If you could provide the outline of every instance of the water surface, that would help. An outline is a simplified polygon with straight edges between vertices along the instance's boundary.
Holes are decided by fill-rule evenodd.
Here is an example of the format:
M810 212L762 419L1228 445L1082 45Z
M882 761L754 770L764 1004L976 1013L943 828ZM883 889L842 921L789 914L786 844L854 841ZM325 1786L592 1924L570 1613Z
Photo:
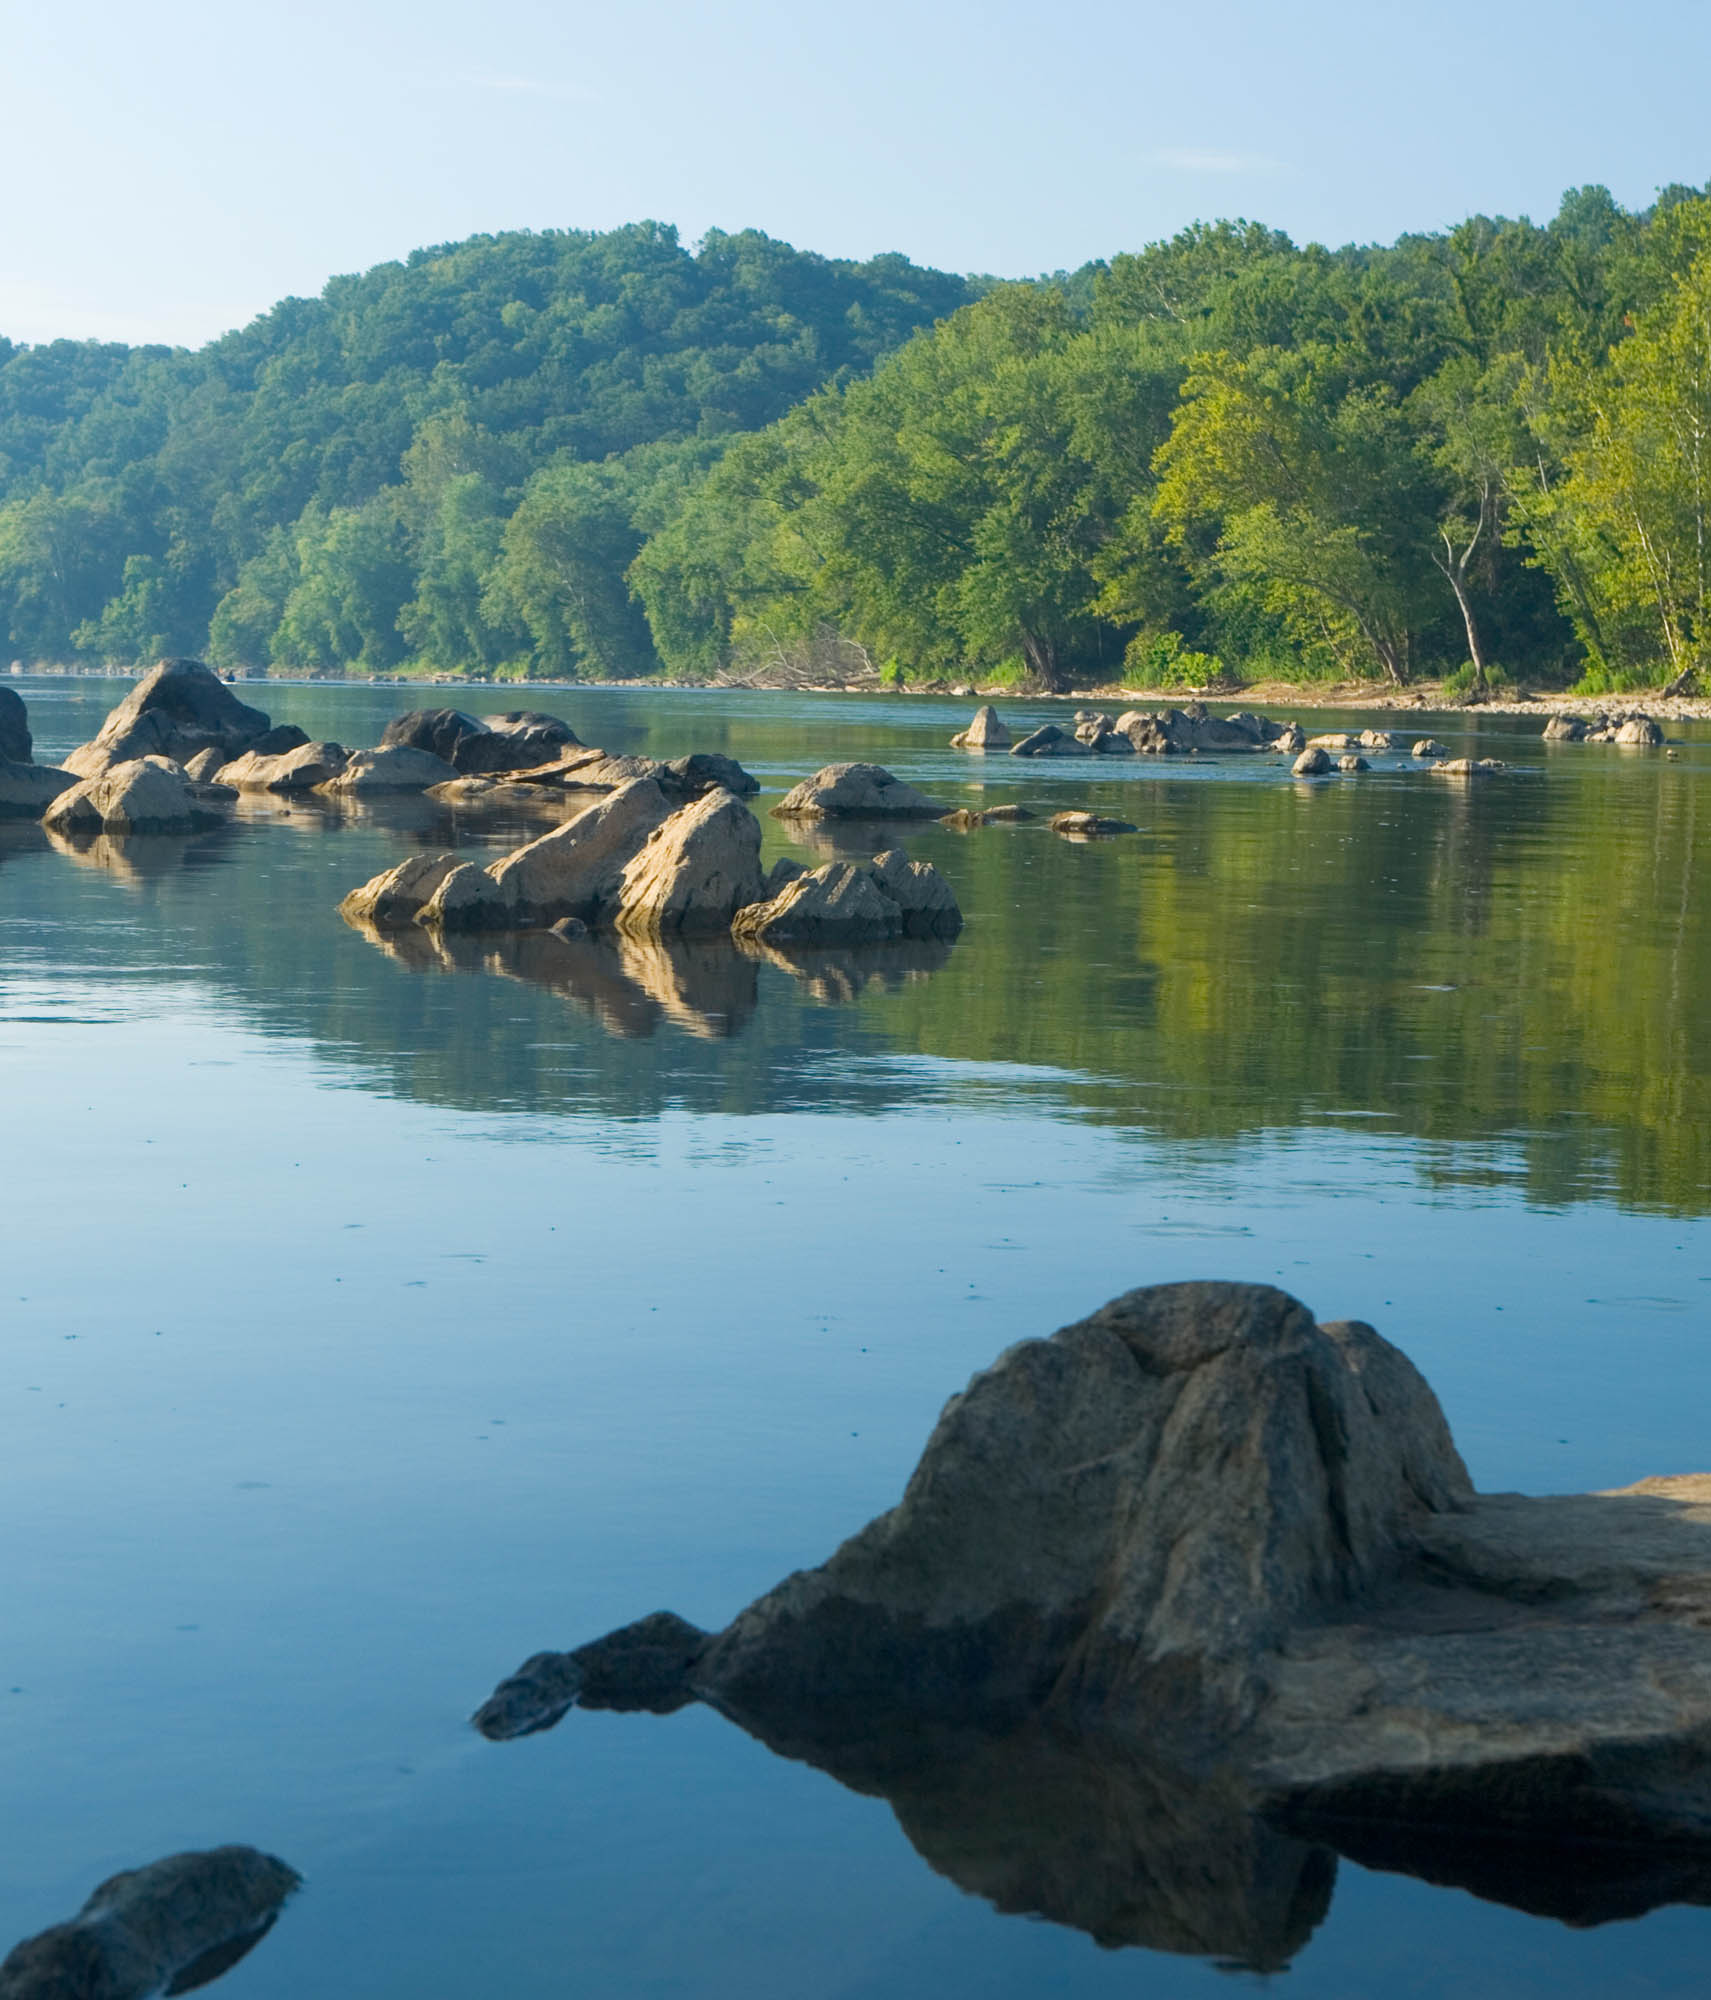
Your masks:
M1051 1330L1131 1285L1197 1275L1282 1282L1324 1315L1370 1318L1424 1367L1481 1486L1566 1491L1705 1466L1711 1287L1711 936L1700 887L1711 820L1711 737L1688 728L1678 757L1544 743L1524 718L1427 718L1451 747L1509 759L1512 777L1468 788L1382 758L1369 776L1303 786L1272 759L1033 763L950 752L966 702L579 689L529 697L616 752L729 751L776 793L824 761L866 756L951 803L1088 804L1136 823L1132 837L1074 845L1033 826L904 835L951 877L969 921L955 948L788 966L700 954L494 946L449 968L379 949L336 917L339 896L418 842L498 852L542 822L449 816L418 800L349 813L252 803L216 834L62 853L33 826L0 830L0 1088L9 1139L0 1232L3 1564L0 1946L70 1913L103 1874L175 1849L243 1839L284 1854L309 1883L274 1935L221 1984L237 1995L1007 1995L1223 1992L1234 1974L1000 1914L921 1862L886 1805L771 1755L714 1716L574 1716L553 1735L495 1748L462 1718L519 1659L665 1605L710 1626L894 1500L944 1398L1012 1339ZM1305 1995L1699 1992L1711 1915L1687 1908L1583 1932L1344 1862L1330 1913L1277 1984ZM403 689L271 686L272 715L357 745L421 697ZM89 735L123 688L87 680L20 681L44 762ZM847 835L799 845L768 819L768 853L845 851Z

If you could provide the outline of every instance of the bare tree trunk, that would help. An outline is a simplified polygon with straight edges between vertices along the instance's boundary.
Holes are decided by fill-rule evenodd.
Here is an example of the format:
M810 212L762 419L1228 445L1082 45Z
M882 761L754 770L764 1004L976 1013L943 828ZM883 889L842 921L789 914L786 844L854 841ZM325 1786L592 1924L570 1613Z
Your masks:
M1059 667L1054 643L1049 639L1024 631L1021 637L1022 650L1031 675L1046 693L1060 693L1065 691L1063 679Z

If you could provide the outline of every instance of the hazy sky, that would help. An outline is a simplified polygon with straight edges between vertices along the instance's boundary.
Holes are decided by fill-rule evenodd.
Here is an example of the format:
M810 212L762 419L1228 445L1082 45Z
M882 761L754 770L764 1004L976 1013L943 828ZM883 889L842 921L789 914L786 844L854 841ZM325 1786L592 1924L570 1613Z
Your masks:
M802 246L857 257L892 248L942 266L1022 276L1139 246L1197 218L1241 213L1325 242L1385 239L1481 210L1549 216L1565 186L1601 180L1626 204L1646 204L1660 184L1711 180L1711 0L1657 0L1630 13L1577 0L1491 0L1473 11L1331 0L1198 2L875 0L859 7L677 0L483 0L294 0L290 6L232 0L0 0L7 208L0 243L0 333L200 341L327 277L477 231L669 220L691 241L709 226L755 226Z

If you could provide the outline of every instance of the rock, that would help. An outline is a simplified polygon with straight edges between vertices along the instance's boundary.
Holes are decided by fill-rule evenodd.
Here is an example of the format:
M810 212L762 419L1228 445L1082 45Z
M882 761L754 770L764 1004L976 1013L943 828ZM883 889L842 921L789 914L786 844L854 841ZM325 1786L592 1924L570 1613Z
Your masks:
M474 1726L491 1741L511 1740L553 1727L572 1706L671 1713L692 1698L686 1691L687 1673L704 1652L712 1636L670 1612L658 1612L569 1653L540 1653L525 1662L516 1674L501 1683L473 1717Z
M761 826L752 813L731 792L713 789L656 826L622 871L615 922L620 930L638 936L727 932L738 909L763 899L763 884L759 861Z
M26 705L14 689L0 687L0 764L14 763L27 764L32 761L33 741L28 725Z
M1462 778L1486 777L1502 773L1508 767L1500 760L1488 758L1478 759L1458 758L1437 762L1432 767L1434 774L1447 777Z
M733 938L769 944L849 944L892 939L902 936L903 914L898 904L875 883L871 870L856 863L835 861L790 880L776 896L738 911L731 926Z
M418 792L455 780L456 774L450 765L434 753L400 744L351 753L337 774L323 782L318 788L331 795L360 795Z
M498 890L490 873L472 863L460 862L446 872L418 910L414 921L425 929L450 932L503 930L515 926L515 912Z
M1010 754L1026 758L1050 756L1084 756L1092 754L1086 745L1054 724L1047 723L1012 744Z
M566 917L558 920L548 927L550 934L567 941L588 938L591 934L588 925L574 917Z
M1293 774L1297 776L1310 776L1323 774L1331 768L1331 759L1323 747L1311 746L1300 753L1294 760L1291 767Z
M94 1891L76 1917L17 1945L0 1966L0 2000L142 2000L159 1993L183 1994L222 1975L264 1937L301 1879L286 1863L250 1847L229 1846L177 1855L111 1877Z
M803 864L788 856L778 857L763 879L762 899L769 899L778 894L787 883L800 877L807 872Z
M467 777L448 780L428 787L425 795L452 807L516 808L526 809L555 808L559 803L548 788L531 784L517 783L498 777Z
M55 799L79 782L69 771L22 761L0 760L0 817L39 818Z
M311 741L275 754L250 752L223 765L217 773L217 782L245 791L261 791L283 794L311 791L337 777L347 765L349 753L340 744L323 741Z
M198 752L183 765L184 771L193 784L201 785L214 783L223 764L228 761L219 749L208 747Z
M456 746L456 755L450 759L461 772L476 774L514 771L539 765L580 742L570 727L561 719L541 712L524 710L483 716L480 721L483 734L465 734Z
M969 727L951 739L951 747L971 751L1000 751L1012 748L1012 735L991 704L983 704L977 710Z
M1089 811L1073 810L1055 814L1048 822L1049 829L1055 833L1078 837L1085 837L1131 833L1138 831L1134 824L1114 818L1104 817Z
M1116 733L1116 718L1105 712L1081 710L1076 712L1074 735L1091 749L1097 749L1101 740Z
M1617 744L1653 747L1661 746L1665 740L1662 727L1650 716L1635 716L1622 721L1616 728L1613 739Z
M1019 823L1031 821L1035 816L1030 810L1018 804L1001 804L984 809L980 816L983 822L990 825Z
M563 760L555 768L561 775L560 781L571 789L612 792L639 779L651 779L665 789L664 778L665 766L657 760L643 757L613 757L597 751L586 755L579 754Z
M1361 748L1383 752L1393 752L1399 748L1398 741L1392 732L1374 729L1365 729L1359 733L1358 742Z
M1366 759L1358 754L1348 753L1338 757L1337 767L1340 772L1348 774L1357 774L1369 771L1370 767Z
M662 788L690 799L701 797L714 790L722 789L738 797L752 796L760 791L760 783L735 760L718 753L700 752L673 759L661 766L657 776Z
M1346 732L1331 732L1307 738L1307 748L1338 752L1359 749L1361 742L1360 736Z
M427 751L455 768L462 769L458 756L459 746L469 739L493 734L484 722L462 711L443 708L411 711L393 718L385 727L381 739L381 748L399 746ZM532 758L531 762L543 762L544 758Z
M873 764L853 763L828 766L790 790L773 811L773 816L784 818L937 818L943 809L881 767Z
M985 818L981 812L967 808L959 808L941 816L940 823L961 832L973 830L985 824Z
M1523 1903L1575 1913L1574 1889L1602 1881L1601 1912L1630 1915L1671 1894L1711 1901L1711 1474L1645 1481L1615 1493L1547 1498L1475 1494L1432 1392L1406 1358L1363 1322L1316 1324L1305 1306L1266 1285L1195 1283L1142 1288L1050 1337L1014 1345L947 1405L900 1500L815 1568L791 1575L713 1636L651 1620L560 1660L602 1662L601 1704L706 1701L787 1754L874 1777L887 1794L932 1769L931 1797L955 1793L950 1764L1037 1740L1157 1794L1167 1827L1173 1798L1205 1801L1204 1833L1249 1822ZM555 1702L584 1700L568 1669L538 1655L482 1713L490 1734L546 1725ZM1094 1795L1077 1819L1083 1880L1117 1859ZM1574 1841L1625 1843L1573 1862Z
M240 702L212 670L192 659L162 660L107 717L95 739L72 752L64 766L80 777L96 777L113 765L153 755L163 756L181 764L205 748L216 748L229 761L248 749L270 729L269 716Z
M77 837L95 834L174 834L196 831L223 823L223 813L198 800L182 769L166 759L150 757L112 765L102 775L73 784L56 797L44 815L44 824L54 830Z
M953 937L961 931L963 918L950 884L931 863L912 861L902 849L893 849L875 856L870 870L877 887L898 906L902 916L901 934L906 938Z
M631 780L574 818L494 862L486 871L493 885L493 895L477 895L470 883L444 891L450 902L437 895L425 910L422 919L473 928L521 928L547 925L570 915L592 925L609 919L617 910L625 870L656 828L670 816L672 804L651 777Z
M1441 758L1448 754L1444 746L1430 737L1415 741L1411 753L1414 758L1422 760Z
M1563 714L1552 717L1542 733L1544 740L1574 742L1583 741L1589 724L1582 718Z
M1270 747L1283 754L1293 755L1300 753L1306 746L1305 734L1298 726L1291 724L1281 729L1276 737L1271 740Z
M413 923L453 869L463 864L455 853L417 853L349 893L339 905L340 913L350 923L384 929Z
M1134 753L1149 755L1249 753L1272 747L1281 733L1280 726L1263 717L1242 712L1227 718L1214 717L1203 703L1195 702L1184 710L1126 711L1116 719L1114 730L1127 739Z

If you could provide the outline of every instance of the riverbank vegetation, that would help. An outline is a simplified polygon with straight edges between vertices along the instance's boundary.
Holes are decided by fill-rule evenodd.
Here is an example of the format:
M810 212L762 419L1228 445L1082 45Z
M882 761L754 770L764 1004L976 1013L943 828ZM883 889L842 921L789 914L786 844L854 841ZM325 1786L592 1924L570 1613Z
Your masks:
M667 230L482 239L335 284L194 355L57 345L0 356L0 614L20 655L122 660L208 648L221 664L693 679L762 670L1069 688L1114 683L1204 689L1256 679L1439 678L1474 694L1518 680L1604 692L1701 686L1711 671L1711 199L1674 188L1637 214L1592 187L1571 192L1549 224L1477 217L1441 234L1331 252L1243 222L1208 225L1055 281L991 285L920 270L898 257L838 265L753 236L709 238L692 257Z

